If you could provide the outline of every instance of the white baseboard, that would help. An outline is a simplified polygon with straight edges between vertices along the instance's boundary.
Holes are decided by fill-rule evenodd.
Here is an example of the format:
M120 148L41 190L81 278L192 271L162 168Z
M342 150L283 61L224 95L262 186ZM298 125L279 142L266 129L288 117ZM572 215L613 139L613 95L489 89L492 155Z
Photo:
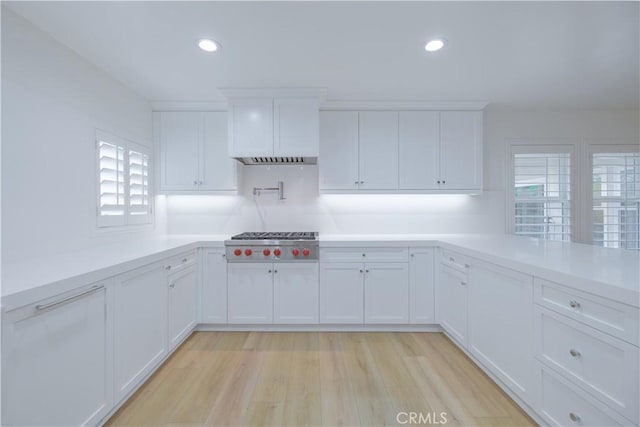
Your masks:
M232 325L226 324L200 324L196 326L196 331L224 331L263 332L267 331L280 332L442 332L442 328L438 325L434 324L428 325L383 325L343 324L322 324L300 325L276 325L254 324L240 325L236 324Z

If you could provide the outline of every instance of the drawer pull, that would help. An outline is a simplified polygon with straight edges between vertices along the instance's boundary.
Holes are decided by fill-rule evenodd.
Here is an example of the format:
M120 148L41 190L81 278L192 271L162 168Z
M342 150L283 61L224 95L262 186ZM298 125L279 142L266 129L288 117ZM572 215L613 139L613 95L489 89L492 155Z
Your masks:
M369 270L367 269L366 268L365 273L369 273Z
M578 351L574 349L570 349L570 351L569 352L572 357L576 358L581 356L581 353Z
M165 268L165 270L169 271L169 269L170 271L172 267L171 266L171 265L167 265Z
M469 268L471 267L470 264L465 263L464 266L464 267L468 269Z
M272 272L271 268L270 270L269 268L268 273L271 274Z
M466 281L462 281L459 283L463 286L466 286L467 284L467 282Z
M580 420L581 419L580 416L572 412L570 412L569 415L569 419L574 423L578 423Z
M364 253L363 252L362 257L366 257L366 254Z
M580 303L574 300L573 300L569 302L570 307L573 308L578 308L580 307Z
M362 269L358 270L361 272L359 273L364 273L364 270Z
M188 260L188 258L183 258L182 261L182 263L186 263Z
M449 261L453 263L455 262L455 259L453 257L449 257Z
M171 283L169 287L171 288L175 288L175 283Z
M65 303L70 302L82 297L93 293L105 287L102 285L98 285L94 286L87 290L71 296L43 305L36 305L35 308L36 311L40 311L49 309Z

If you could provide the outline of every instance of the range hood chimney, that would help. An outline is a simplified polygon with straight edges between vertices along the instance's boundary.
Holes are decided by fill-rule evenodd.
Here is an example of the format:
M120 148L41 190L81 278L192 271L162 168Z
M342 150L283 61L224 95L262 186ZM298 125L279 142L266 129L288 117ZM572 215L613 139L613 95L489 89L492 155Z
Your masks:
M228 148L229 156L246 165L287 165L316 164L319 150L319 104L326 96L326 88L217 88L228 98Z

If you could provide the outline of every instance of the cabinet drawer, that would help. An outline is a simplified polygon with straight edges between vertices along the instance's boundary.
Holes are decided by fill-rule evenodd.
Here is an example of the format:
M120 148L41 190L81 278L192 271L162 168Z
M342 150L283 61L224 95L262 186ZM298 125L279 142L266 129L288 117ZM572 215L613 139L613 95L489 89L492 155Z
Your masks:
M609 409L603 404L548 369L540 367L538 373L540 377L540 403L539 412L551 426L591 426L595 427L612 426L629 426L633 424Z
M471 266L471 258L446 250L441 251L440 263L455 269L466 273Z
M173 272L178 271L184 268L195 264L196 260L196 251L190 251L172 258L169 261L168 266L168 270L173 273Z
M639 332L638 328L639 318L637 308L602 298L563 286L543 279L534 278L534 299L536 303L594 327L597 329L629 342L637 346Z
M408 262L408 247L391 248L379 247L360 247L356 248L320 248L320 258L321 262Z
M552 311L536 306L534 322L536 341L536 358L562 373L603 402L633 421L638 422L638 348Z

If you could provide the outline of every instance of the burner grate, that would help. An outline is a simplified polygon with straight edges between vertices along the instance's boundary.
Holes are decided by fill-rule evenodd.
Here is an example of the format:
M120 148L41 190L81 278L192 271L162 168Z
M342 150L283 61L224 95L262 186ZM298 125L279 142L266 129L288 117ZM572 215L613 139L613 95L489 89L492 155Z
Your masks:
M316 240L316 232L246 232L241 234L231 237L232 240Z

